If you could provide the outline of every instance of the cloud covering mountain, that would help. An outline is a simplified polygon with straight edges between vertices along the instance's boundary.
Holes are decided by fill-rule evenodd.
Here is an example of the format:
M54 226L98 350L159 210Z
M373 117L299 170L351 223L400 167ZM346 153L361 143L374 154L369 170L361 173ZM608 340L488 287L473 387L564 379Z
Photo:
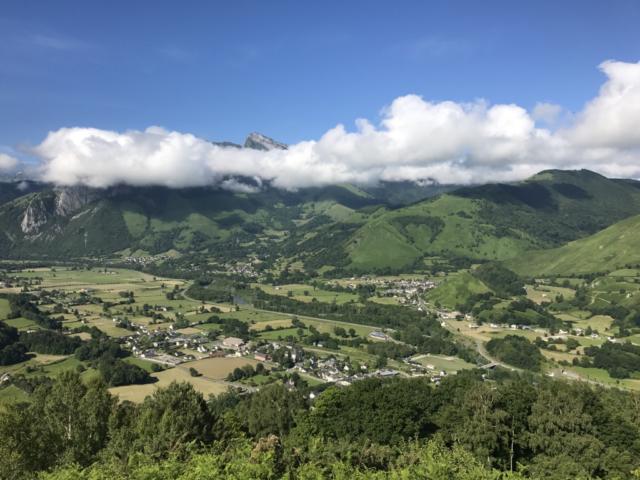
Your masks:
M540 104L531 112L515 104L490 104L483 100L470 103L431 102L417 95L400 96L382 110L378 125L362 118L357 120L355 131L349 131L341 124L329 130L320 139L300 142L283 149L260 150L215 144L190 134L151 127L141 131L116 132L89 128L65 128L52 132L34 150L42 162L38 169L41 179L59 184L104 187L120 184L179 187L218 184L231 189L247 189L232 178L241 176L270 180L274 186L289 189L345 182L369 184L381 181L432 179L442 183L467 184L521 179L546 168L586 168L614 177L640 177L640 64L608 61L599 66L607 78L599 92L579 113L569 114L558 105Z

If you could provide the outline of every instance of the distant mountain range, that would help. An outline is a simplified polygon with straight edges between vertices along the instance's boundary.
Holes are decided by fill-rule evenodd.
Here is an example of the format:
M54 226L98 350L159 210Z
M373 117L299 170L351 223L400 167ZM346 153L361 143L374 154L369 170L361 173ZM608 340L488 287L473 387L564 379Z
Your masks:
M464 187L409 182L385 183L374 186L337 185L289 192L264 185L255 193L238 193L211 187L177 189L121 186L104 189L80 187L61 187L25 181L0 183L0 256L17 258L56 258L197 252L214 257L243 258L251 255L263 258L285 257L292 262L301 262L310 269L338 267L354 271L369 271L420 267L438 259L512 260L513 268L526 274L528 252L550 249L565 257L580 247L582 240L564 248L565 243L588 237L618 222L640 213L640 182L605 178L592 171L543 171L523 182ZM259 134L250 134L243 148L287 148L282 144ZM544 270L541 259L531 272ZM638 236L633 229L627 235Z
M220 142L214 141L210 143L223 147L244 148L248 148L258 150L267 151L275 149L284 150L288 149L288 145L277 141L267 136L257 132L252 132L247 137L243 145L227 141L222 141Z

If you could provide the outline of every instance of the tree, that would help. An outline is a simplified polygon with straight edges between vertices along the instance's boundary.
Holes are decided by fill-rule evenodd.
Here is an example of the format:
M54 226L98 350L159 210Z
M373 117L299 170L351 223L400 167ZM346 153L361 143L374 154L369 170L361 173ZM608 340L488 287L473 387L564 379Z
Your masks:
M570 385L559 382L549 382L539 389L537 399L532 405L529 420L529 446L535 454L531 469L538 475L553 479L570 478L562 475L569 473L575 478L580 475L584 477L593 477L599 468L604 451L604 445L594 434L593 420L589 411L593 393L586 386L575 384ZM559 463L563 467L564 473L558 468Z
M72 371L65 371L50 385L41 385L34 393L31 404L27 406L11 406L7 413L0 416L0 443L13 453L8 456L10 463L6 468L11 469L17 466L25 472L47 469L60 461L88 465L105 445L108 437L108 419L116 401L109 393L104 383L99 380L93 381L85 385L78 374Z
M250 434L260 438L272 434L283 436L295 425L295 417L305 406L304 399L298 391L289 391L284 385L271 385L254 394L239 406L242 415L246 420L246 426Z
M146 398L140 408L140 412L137 424L138 450L155 458L163 457L172 453L180 453L191 442L204 443L212 439L210 427L212 423L212 419L202 394L195 391L191 384L173 382L168 387L159 389L151 396Z
M496 389L489 385L482 383L470 388L462 398L453 399L452 403L443 409L439 423L443 429L447 438L471 452L486 466L493 466L500 458L504 458L506 451L509 447L508 436L509 429L507 412L500 408L500 397Z

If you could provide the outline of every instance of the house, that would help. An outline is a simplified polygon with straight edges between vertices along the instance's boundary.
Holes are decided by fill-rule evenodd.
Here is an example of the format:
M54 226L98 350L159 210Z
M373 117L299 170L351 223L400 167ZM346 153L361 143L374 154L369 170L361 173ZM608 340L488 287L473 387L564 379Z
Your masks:
M380 331L371 331L373 332L369 333L369 337L380 340L388 340L388 336L384 333Z
M222 342L223 347L232 349L236 350L241 349L244 345L245 341L241 339L236 337L226 337Z
M254 356L254 359L258 361L262 361L262 362L270 360L270 356L268 354L264 353L256 352Z

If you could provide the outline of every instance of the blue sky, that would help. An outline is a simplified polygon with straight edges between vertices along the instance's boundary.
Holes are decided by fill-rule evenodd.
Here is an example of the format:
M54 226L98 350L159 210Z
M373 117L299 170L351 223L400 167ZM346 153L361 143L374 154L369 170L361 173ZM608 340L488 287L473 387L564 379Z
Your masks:
M351 128L355 119L362 116L376 122L381 108L400 95L415 93L433 101L450 100L464 102L483 97L492 103L516 103L528 109L539 101L553 102L575 111L595 95L605 78L596 66L608 58L636 63L640 58L640 3L633 1L543 1L527 2L499 1L394 2L370 1L331 2L237 1L230 2L120 1L98 2L4 0L0 15L0 144L6 148L40 143L49 131L64 127L85 126L122 131L155 125L208 138L241 141L249 131L261 131L289 143L316 137L340 122Z

